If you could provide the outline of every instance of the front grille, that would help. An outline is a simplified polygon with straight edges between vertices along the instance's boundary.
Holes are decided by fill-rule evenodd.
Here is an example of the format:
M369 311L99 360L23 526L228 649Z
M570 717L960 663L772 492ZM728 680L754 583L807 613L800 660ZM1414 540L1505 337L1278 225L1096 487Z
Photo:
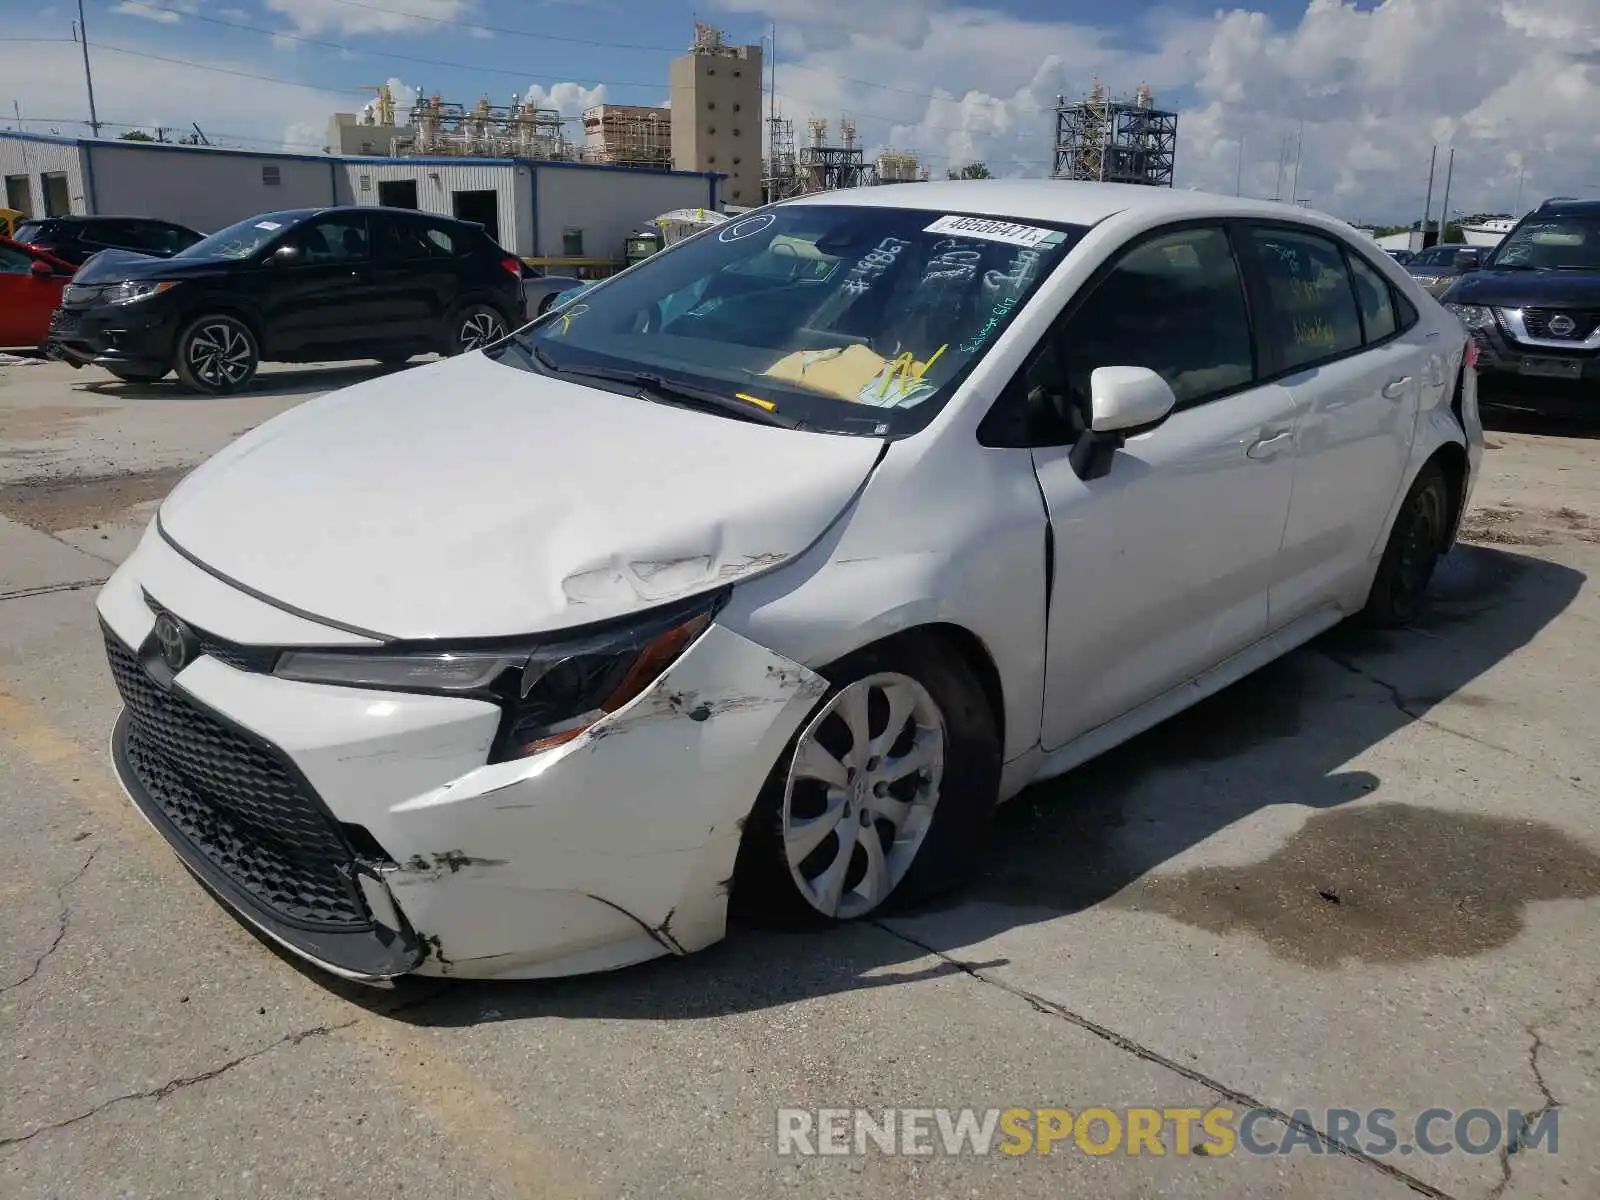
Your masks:
M127 761L150 798L195 851L275 915L306 928L368 928L371 922L353 881L353 856L341 833L306 785L288 770L264 744L222 723L176 691L158 687L131 650L107 632L106 644L111 670L129 715Z
M1600 310L1586 310L1547 308L1524 308L1523 313L1524 322L1530 336L1543 339L1581 342L1591 336L1600 326ZM1573 328L1566 332L1558 332L1551 329L1551 322L1562 315L1573 323Z
M232 642L190 625L198 643L200 654L217 659L238 670L260 673L270 673L275 665L280 651L275 647L252 646ZM156 614L167 612L177 617L147 593L144 597L147 606Z
M80 325L80 314L59 309L53 315L50 329L50 333L67 333L76 332Z

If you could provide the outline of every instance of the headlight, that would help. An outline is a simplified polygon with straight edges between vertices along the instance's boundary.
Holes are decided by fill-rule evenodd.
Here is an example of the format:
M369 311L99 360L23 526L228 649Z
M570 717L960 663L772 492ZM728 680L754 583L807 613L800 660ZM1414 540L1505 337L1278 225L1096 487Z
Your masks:
M108 302L114 304L130 304L160 294L177 285L175 281L151 282L135 281L122 283L106 290L105 297Z
M377 651L288 651L280 656L273 673L299 681L399 691L472 696L497 702L505 712L490 761L503 761L527 756L570 740L638 696L669 667L710 623L726 591L575 636L460 648L426 647Z
M1495 321L1492 309L1486 306L1456 304L1452 303L1444 306L1457 315L1458 319L1469 329L1477 329L1491 327Z

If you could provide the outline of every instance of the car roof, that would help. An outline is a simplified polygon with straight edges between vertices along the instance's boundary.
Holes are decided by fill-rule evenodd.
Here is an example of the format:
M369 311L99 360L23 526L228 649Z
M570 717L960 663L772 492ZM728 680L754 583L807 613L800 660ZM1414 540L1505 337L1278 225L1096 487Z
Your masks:
M1542 203L1537 211L1547 214L1565 215L1600 215L1600 199L1584 199L1568 197L1549 198Z
M806 194L784 202L882 207L898 207L968 213L1005 219L1028 219L1089 226L1124 211L1143 210L1175 220L1229 213L1278 219L1325 216L1297 206L1202 192L1140 185L1046 179L974 180L907 183Z

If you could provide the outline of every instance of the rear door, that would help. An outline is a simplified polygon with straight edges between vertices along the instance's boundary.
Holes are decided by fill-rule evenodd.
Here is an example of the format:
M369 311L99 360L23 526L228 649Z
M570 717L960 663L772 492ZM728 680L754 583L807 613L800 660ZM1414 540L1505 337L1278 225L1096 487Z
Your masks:
M1304 226L1252 224L1244 235L1268 301L1263 349L1277 378L1299 401L1301 416L1294 461L1293 497L1270 598L1272 625L1279 628L1319 608L1356 603L1371 573L1370 557L1405 474L1422 388L1440 386L1443 364L1414 320L1404 329L1396 295L1379 273L1336 237Z
M1268 627L1268 592L1289 506L1295 425L1294 398L1278 384L1260 382L1253 343L1251 309L1231 237L1221 225L1200 224L1158 231L1125 248L1075 302L1026 369L1022 387L1030 399L1054 393L1078 433L1088 425L1090 374L1100 366L1146 366L1171 384L1179 404L1161 426L1129 439L1103 478L1084 480L1073 469L1070 443L1034 446L1034 466L1053 529L1055 581L1050 599L1043 743L1052 750L1168 691L1264 637Z
M388 213L375 213L370 216L374 245L373 280L383 294L382 302L388 310L385 324L397 341L428 346L441 344L445 324L445 305L454 292L459 256L465 248L457 245L460 234L442 223Z

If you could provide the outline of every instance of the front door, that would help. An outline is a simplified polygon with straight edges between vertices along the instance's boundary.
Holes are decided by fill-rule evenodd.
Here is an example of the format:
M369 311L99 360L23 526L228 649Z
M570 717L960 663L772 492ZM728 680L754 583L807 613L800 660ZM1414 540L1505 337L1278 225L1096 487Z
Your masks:
M1423 388L1442 388L1443 359L1430 348L1415 313L1376 271L1332 237L1301 228L1256 225L1244 238L1259 265L1270 317L1263 330L1264 351L1301 408L1291 507L1270 601L1272 623L1277 628L1334 603L1348 608L1363 600L1386 531L1384 525L1403 482Z
M27 253L9 246L0 246L0 347L31 348L39 346L48 331L52 313L58 305L66 276L38 276L33 274L34 259Z
M1069 460L1070 446L1035 447L1036 476L1052 523L1055 569L1049 611L1043 745L1052 750L1156 697L1263 638L1268 628L1268 590L1290 500L1295 429L1294 397L1279 385L1258 383L1243 277L1229 236L1221 227L1192 226L1158 231L1126 249L1074 304L1028 369L1027 395L1058 395L1057 405L1081 428L1088 424L1090 374L1099 366L1130 365L1154 368L1172 387L1179 403L1171 416L1153 431L1130 438L1101 479L1082 480Z
M285 241L299 250L298 258L286 263L269 258L259 271L258 283L270 354L302 359L355 357L349 352L384 340L387 313L384 295L372 278L367 216L355 213L338 213L308 221L292 230Z

